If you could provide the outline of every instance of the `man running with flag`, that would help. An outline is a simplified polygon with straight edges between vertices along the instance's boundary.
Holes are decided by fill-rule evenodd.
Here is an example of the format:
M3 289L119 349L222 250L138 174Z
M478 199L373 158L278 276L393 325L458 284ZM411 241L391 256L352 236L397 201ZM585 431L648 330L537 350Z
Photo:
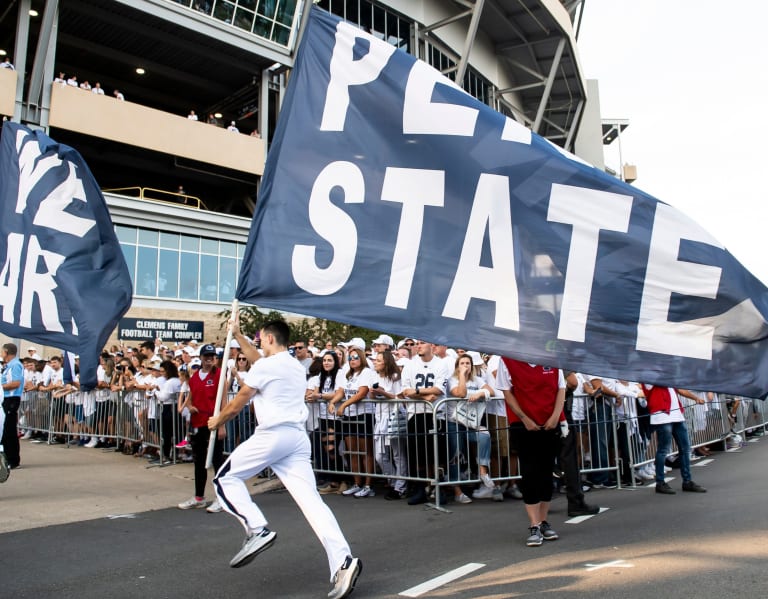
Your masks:
M264 356L241 334L236 316L232 324L234 336L246 356L253 364L236 396L218 414L208 420L208 429L215 430L233 418L252 400L258 424L252 436L236 448L219 470L214 480L217 497L224 510L237 517L246 530L246 538L241 549L230 561L230 567L242 567L274 543L277 534L266 527L267 521L262 512L252 500L245 482L270 466L296 502L326 551L333 585L328 598L340 599L350 594L362 569L362 562L351 554L350 548L334 516L317 491L310 459L310 444L305 428L308 413L304 401L306 374L302 365L288 353L289 327L283 320L277 320L266 323L259 333Z

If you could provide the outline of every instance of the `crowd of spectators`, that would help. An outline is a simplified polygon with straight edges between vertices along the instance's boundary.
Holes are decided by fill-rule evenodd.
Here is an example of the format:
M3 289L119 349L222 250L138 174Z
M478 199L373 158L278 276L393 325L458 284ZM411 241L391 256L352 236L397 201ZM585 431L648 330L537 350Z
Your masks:
M514 392L505 359L410 338L395 343L389 335L381 335L368 345L361 337L338 343L332 341L316 344L313 338L296 340L288 349L307 371L306 401L310 409L307 427L312 443L318 490L361 499L376 496L375 478L381 480L386 500L406 499L410 505L423 504L442 492L440 502L471 503L475 500L523 499L521 489L513 482L517 477L517 439L508 432L516 420L530 430L545 429L544 423L532 426L512 413L505 391ZM201 366L199 341L170 344L157 340L134 345L115 345L101 353L96 401L77 400L77 379L65 385L61 355L43 359L32 346L22 358L25 370L25 391L51 392L52 401L70 404L69 409L53 410L60 418L50 426L58 433L53 441L88 447L114 447L121 434L101 408L107 394L139 393L153 400L133 407L142 438L117 446L126 453L149 458L158 465L171 462L174 442L180 461L192 461L188 376ZM616 472L623 484L638 485L655 481L658 493L671 494L663 476L668 467L651 446L652 429L665 423L653 419L647 398L655 387L581 373L563 372L561 386L568 389L562 418L552 418L552 427L573 435L580 467L589 473L577 478L585 490L617 487ZM235 341L226 357L221 343L215 342L217 367L227 374L226 391L236 393L251 364ZM680 402L667 411L667 417L685 407L693 410L693 428L706 425L710 413L720 409L713 394L669 390ZM255 416L248 408L227 426L227 446L229 450L249 436L255 423ZM684 491L705 492L691 480L687 463L683 466ZM18 428L26 440L41 435L25 427L23 408ZM428 405L450 397L464 400L447 402L445 411L433 411ZM553 486L564 486L566 478L555 464ZM685 453L695 459L710 452L706 446ZM435 490L422 481L440 478L445 483ZM661 444L669 452L674 425ZM439 437L436 456L430 439L435 431ZM159 435L159 431L178 431L176 440L169 434ZM636 453L630 460L630 444Z

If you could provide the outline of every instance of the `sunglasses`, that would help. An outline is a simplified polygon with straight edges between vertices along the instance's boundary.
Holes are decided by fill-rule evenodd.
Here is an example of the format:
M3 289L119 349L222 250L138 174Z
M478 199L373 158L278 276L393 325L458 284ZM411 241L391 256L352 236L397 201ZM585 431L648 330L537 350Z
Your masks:
M415 346L415 343L406 343L403 345L408 346Z
M300 350L305 349L304 346L295 346L294 349L296 350Z
M356 360L360 360L360 357L356 355L351 355L353 356L349 356L348 360L351 361Z
M238 356L237 361L247 361L247 358L243 357L239 357Z

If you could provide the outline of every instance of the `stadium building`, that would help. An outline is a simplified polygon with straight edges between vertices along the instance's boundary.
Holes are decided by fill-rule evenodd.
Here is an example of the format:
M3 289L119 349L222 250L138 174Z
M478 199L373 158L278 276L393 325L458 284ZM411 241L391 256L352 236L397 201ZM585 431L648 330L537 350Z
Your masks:
M134 299L122 336L127 340L142 339L159 330L170 340L204 335L207 340L222 336L219 315L232 301L267 154L310 2L299 0L11 0L0 12L0 49L16 68L0 70L0 114L14 121L45 129L54 140L73 146L82 154L104 192L133 279ZM316 4L436 67L481 101L520 122L556 144L603 168L603 143L610 143L626 126L626 121L601 122L596 82L585 81L576 44L584 0L319 0ZM93 93L97 83L104 93Z

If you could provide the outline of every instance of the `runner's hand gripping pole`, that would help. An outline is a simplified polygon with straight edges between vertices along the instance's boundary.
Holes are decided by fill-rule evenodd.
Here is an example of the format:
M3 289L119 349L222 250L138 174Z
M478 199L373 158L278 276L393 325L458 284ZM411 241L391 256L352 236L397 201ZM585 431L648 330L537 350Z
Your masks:
M233 336L233 328L232 323L238 314L239 306L239 301L235 298L232 303L230 321L228 325L226 339L224 347L224 352L222 356L222 368L219 378L213 416L217 416L220 411L222 398L223 398L227 376L226 362ZM206 468L211 468L212 464L214 448L218 431L216 428L210 432L206 462Z

